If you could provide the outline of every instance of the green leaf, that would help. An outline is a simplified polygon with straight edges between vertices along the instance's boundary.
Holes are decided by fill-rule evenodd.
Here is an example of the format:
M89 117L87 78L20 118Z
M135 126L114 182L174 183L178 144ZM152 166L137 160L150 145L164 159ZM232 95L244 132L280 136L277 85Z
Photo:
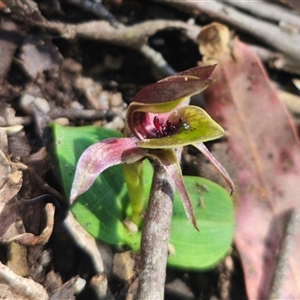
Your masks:
M170 266L187 269L206 269L213 266L222 259L230 247L232 242L234 226L234 212L232 200L227 191L218 185L206 179L193 176L184 176L184 181L186 188L189 192L190 199L193 207L199 229L198 233L186 220L186 216L179 195L175 194L170 240L170 244L174 247L174 254L169 256L168 263Z
M91 234L95 237L111 244L118 245L122 245L127 237L127 231L124 227L122 222L126 217L126 209L128 202L127 189L125 184L121 165L117 165L106 170L98 177L90 189L85 193L77 198L75 202L70 208L72 212L81 225ZM64 127L53 123L51 126L53 131L54 139L55 156L57 157L59 169L58 172L61 176L62 183L66 197L69 197L77 162L80 156L87 147L103 139L114 137L122 137L122 133L100 127L91 126L81 127ZM151 167L148 162L148 172L149 176L145 176L145 181L151 182Z
M196 231L186 217L179 195L175 195L170 243L174 246L175 252L168 260L170 266L186 269L203 269L211 267L221 259L229 249L232 239L234 221L232 200L224 189L209 181L198 177L188 177L184 179L195 213L200 232ZM128 231L122 224L127 215L129 202L121 166L117 165L103 172L88 191L79 197L71 207L71 211L82 226L95 237L113 245L127 245L137 252L139 248L141 234ZM64 127L56 124L52 124L54 139L54 152L58 162L58 172L61 176L62 184L67 198L69 195L77 162L82 152L92 144L109 137L121 137L120 133L100 127L89 126L85 127ZM152 179L152 167L146 159L143 168L144 174L145 196L148 200Z

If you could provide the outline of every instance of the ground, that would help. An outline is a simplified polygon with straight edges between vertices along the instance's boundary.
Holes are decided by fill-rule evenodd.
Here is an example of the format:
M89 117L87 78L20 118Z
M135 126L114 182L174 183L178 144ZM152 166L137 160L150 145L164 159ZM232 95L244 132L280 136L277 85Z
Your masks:
M44 299L36 291L43 286L52 299L112 299L96 295L93 287L89 285L76 295L76 284L79 276L88 282L98 273L90 254L86 252L63 222L68 214L68 206L62 190L52 146L53 137L48 125L51 120L68 126L102 125L108 128L123 131L126 109L137 92L143 87L175 72L196 66L202 59L195 37L199 28L212 22L214 18L205 14L196 17L189 11L183 11L159 2L141 3L137 1L106 1L91 11L84 4L94 1L15 1L0 1L1 17L0 46L2 54L0 61L0 125L2 172L1 187L4 198L0 204L1 219L0 234L2 244L0 248L0 261L18 275L30 280L30 284L21 280L17 290L0 292L0 299ZM226 258L211 270L199 272L167 269L165 299L247 299L246 291L239 253L233 245ZM125 299L128 289L134 289L132 278L127 281L116 276L111 269L113 255L128 249L103 246L108 257L104 259L109 288L116 299ZM287 91L297 93L296 89L291 82L297 72L274 69L266 60L265 65L272 79ZM186 147L183 152L182 167L184 175L199 175L199 168L193 168L198 155L192 147ZM161 25L157 23L133 30L131 36L126 35L126 27L120 38L115 32L115 28L122 28L120 23L128 27L146 21L162 20ZM232 34L237 34L248 43L254 42L266 47L267 43L262 43L250 34L231 26ZM161 54L167 65L162 66L149 52L150 48ZM27 232L36 236L27 236L22 243L16 235ZM201 96L195 96L192 101L203 106L204 102ZM42 232L46 225L45 208L48 219L47 227L53 228L53 232ZM105 22L92 27L88 22L100 20ZM24 287L27 283L34 292L26 294ZM44 203L54 203L55 217L50 223L54 208ZM79 28L75 26L86 21L87 27ZM147 45L148 49L142 51L142 45ZM11 242L12 237L20 243ZM68 23L70 27L64 27L64 23ZM36 197L47 194L53 196ZM39 288L33 283L40 283ZM12 286L6 282L5 286Z

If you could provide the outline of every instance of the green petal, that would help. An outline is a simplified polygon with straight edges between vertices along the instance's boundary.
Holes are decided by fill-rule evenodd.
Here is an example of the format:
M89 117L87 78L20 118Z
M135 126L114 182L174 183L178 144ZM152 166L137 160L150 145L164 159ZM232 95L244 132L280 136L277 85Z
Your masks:
M176 133L172 135L164 137L149 139L142 140L137 142L137 145L142 148L155 149L173 148L176 147L183 146L199 142L204 142L216 139L220 137L224 134L223 128L217 123L202 109L198 107L194 106L186 106L178 109L174 111L172 115L170 115L170 121L175 124L178 123L179 118L182 118L182 122L180 127Z

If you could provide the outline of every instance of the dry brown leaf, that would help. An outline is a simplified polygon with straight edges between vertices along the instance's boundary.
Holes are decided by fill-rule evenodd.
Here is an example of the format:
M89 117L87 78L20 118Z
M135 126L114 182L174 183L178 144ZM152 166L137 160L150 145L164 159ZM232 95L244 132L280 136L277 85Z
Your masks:
M0 215L5 203L6 205L9 201L9 200L16 196L20 189L22 184L22 172L18 170L11 165L2 151L0 149L0 192L1 196L0 205Z
M6 240L0 240L4 243L6 242L10 242L14 241L19 243L20 244L28 247L40 245L43 245L47 243L53 231L54 219L55 208L53 204L51 203L47 203L45 208L47 221L46 226L40 235L36 236L34 234L30 233L25 233L15 236L12 237L5 241Z
M73 277L51 293L49 300L63 299L74 300L76 299L74 295L78 293L85 287L86 281L82 279L77 276L78 277Z
M28 270L27 253L27 249L26 247L15 242L14 242L7 244L7 250L6 254L8 258L8 260L6 264L15 274L23 277L27 277L29 274Z
M113 273L124 282L128 282L136 275L135 268L135 264L136 266L135 260L133 257L133 253L130 251L125 251L127 252L117 253L114 255L113 264Z
M97 295L98 299L115 300L115 298L112 294L110 290L108 285L107 276L103 274L99 275L94 275L90 281L90 284L96 294ZM126 299L131 299L127 297Z
M203 27L198 37L199 45L199 50L203 57L203 63L207 64L214 63L218 61L222 55L229 54L230 52L229 42L230 40L230 33L229 28L219 23L215 22L211 24Z

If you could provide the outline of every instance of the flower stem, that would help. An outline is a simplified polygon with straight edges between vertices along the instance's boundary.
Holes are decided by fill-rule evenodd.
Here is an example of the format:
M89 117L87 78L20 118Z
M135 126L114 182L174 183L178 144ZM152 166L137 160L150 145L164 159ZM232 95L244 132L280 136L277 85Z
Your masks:
M132 210L130 218L136 225L140 227L142 220L142 214L143 212L145 199L143 185L142 162L138 162L130 164L124 164L122 165L125 181L127 185L128 194L130 202L131 210Z

